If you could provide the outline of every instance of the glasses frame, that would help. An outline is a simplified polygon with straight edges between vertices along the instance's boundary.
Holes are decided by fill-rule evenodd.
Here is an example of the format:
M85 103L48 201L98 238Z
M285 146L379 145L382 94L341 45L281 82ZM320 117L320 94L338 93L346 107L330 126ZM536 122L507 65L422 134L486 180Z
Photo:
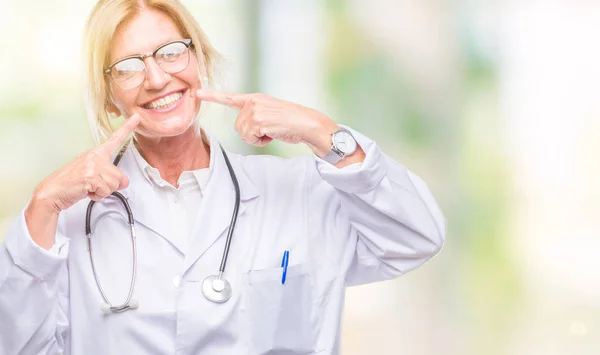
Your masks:
M191 50L189 49L194 47L191 39L180 39L165 43L161 45L157 48L151 52L144 54L134 55L123 58L118 60L112 64L105 70L105 74L109 76L121 89L126 90L131 90L140 86L146 79L146 68L145 59L151 57L156 60L155 56L159 50L171 44L176 43L182 43L186 46L186 50ZM122 88L112 75L112 68L121 62L130 59L140 59L144 65L144 79L137 85L131 88L126 89ZM190 58L188 56L188 62L185 67L178 71L169 73L170 74L175 74L184 70L188 67ZM161 66L161 70L165 71L164 70Z

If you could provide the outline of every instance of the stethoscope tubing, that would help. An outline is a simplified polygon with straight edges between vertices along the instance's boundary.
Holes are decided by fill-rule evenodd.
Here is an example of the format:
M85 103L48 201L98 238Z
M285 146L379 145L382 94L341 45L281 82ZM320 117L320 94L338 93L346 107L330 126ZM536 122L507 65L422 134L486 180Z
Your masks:
M93 275L98 288L105 303L109 306L111 311L116 312L121 312L130 308L130 304L135 286L137 275L137 247L134 220L131 208L126 199L121 193L116 191L111 194L118 198L122 203L126 210L128 217L128 221L130 228L133 252L132 264L132 277L126 301L122 304L117 306L114 306L110 303L102 286L96 269L93 257L91 238L92 234L91 229L91 215L92 209L96 201L90 201L87 208L86 215L86 232L88 251Z
M240 189L238 181L235 173L232 167L228 157L222 146L220 144L220 148L222 152L234 186L236 198L234 209L232 215L224 249L220 266L219 271L219 278L221 278L223 273L224 273L231 243L233 234L237 220L240 204Z
M137 276L137 247L133 213L130 205L125 197L120 193L116 191L110 194L119 199L126 211L129 224L133 250L133 268L132 277L128 294L126 301L122 304L114 307L109 301L99 279L93 257L91 238L92 234L91 225L91 216L93 207L97 201L90 201L87 208L86 215L85 229L89 256L93 275L100 293L109 310L113 312L122 312L132 308L137 308L137 302L133 306L132 299ZM233 234L237 220L240 204L241 196L239 184L236 175L228 157L223 147L219 145L229 172L234 186L236 199L221 261L217 278L228 283L223 277L227 262ZM125 144L113 162L116 167L119 163L128 145L129 144ZM204 294L207 299L211 298ZM228 297L222 300L226 301Z

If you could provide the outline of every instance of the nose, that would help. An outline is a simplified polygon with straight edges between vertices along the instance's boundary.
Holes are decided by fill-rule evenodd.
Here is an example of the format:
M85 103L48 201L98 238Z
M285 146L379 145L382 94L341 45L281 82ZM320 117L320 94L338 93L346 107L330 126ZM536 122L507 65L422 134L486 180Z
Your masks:
M155 58L150 57L145 60L145 65L146 75L144 83L144 88L147 90L160 90L171 80L171 76L160 68L154 59Z

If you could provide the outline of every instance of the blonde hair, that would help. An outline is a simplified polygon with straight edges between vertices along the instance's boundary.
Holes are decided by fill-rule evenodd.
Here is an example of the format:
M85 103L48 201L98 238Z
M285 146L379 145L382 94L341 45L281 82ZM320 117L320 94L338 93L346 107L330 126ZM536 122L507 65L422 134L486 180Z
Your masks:
M161 11L170 17L174 22L184 38L190 38L194 44L194 51L199 63L199 70L201 70L201 62L205 65L206 72L198 74L208 78L208 82L212 83L221 57L208 40L205 34L189 11L177 0L99 0L90 15L85 28L84 37L84 83L86 104L88 116L94 137L98 144L110 136L113 130L107 109L111 102L109 76L104 73L109 64L111 43L118 26L127 21L144 9L153 9ZM203 57L201 61L200 53Z

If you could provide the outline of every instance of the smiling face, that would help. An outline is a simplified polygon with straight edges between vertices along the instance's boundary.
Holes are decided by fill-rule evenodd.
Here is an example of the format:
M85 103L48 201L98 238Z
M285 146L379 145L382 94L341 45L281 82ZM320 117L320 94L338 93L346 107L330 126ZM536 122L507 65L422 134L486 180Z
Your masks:
M194 51L190 49L189 63L185 69L176 73L168 74L161 68L153 57L149 57L144 60L145 68L145 80L137 87L125 91L111 79L109 83L113 104L126 118L136 113L140 114L142 118L136 133L149 138L160 138L180 135L188 130L193 124L200 108L200 102L193 93L202 86L199 73L199 68L203 67L203 63L199 63ZM146 8L129 20L118 27L112 42L110 60L111 64L130 56L149 53L168 42L184 39L183 35L169 16L157 10ZM200 47L195 50L200 51Z

